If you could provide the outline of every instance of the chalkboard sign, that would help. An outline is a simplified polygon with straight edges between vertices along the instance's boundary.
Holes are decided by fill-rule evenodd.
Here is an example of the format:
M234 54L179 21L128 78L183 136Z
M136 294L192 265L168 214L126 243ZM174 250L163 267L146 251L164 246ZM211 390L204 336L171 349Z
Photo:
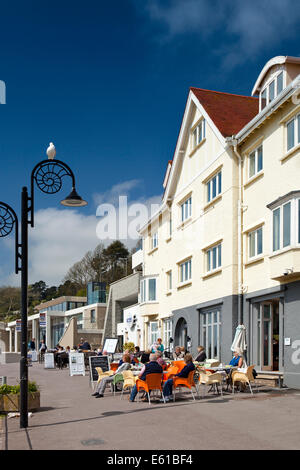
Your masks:
M97 382L98 378L98 373L96 369L96 367L101 367L104 373L105 372L109 370L110 370L110 364L109 357L107 356L91 356L89 357L90 367L90 378L91 382Z

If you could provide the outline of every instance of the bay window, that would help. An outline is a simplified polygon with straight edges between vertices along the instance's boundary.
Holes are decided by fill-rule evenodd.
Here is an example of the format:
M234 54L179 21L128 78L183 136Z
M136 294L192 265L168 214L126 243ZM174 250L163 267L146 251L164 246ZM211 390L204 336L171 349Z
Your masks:
M146 278L141 280L140 285L140 301L141 303L152 302L156 302L157 300L157 279L155 278Z
M293 232L292 215L295 209L295 200L291 200L274 209L273 212L273 252L287 247L293 244L293 239L299 243L299 227L298 230L298 237ZM298 208L299 213L299 199L297 204ZM298 219L298 228L299 226L299 216Z

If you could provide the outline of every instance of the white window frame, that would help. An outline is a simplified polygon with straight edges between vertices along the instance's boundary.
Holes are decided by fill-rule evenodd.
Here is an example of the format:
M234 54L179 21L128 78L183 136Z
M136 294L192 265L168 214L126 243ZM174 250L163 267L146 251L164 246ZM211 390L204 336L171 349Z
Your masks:
M298 203L299 197L288 200L272 209L272 226L271 251L273 254L284 250L287 250L299 244L298 239L298 229L299 225L298 208ZM288 204L290 204L290 226L289 228L290 242L283 247L284 239L284 225L283 221L284 213L284 207ZM279 247L276 249L274 249L274 212L279 210L279 222L280 226L279 231Z
M179 268L179 284L183 284L191 281L192 279L192 258L190 258L178 264Z
M143 279L141 279L140 284L140 303L156 303L157 301L158 288L157 277L154 277L150 276L152 277L147 277ZM150 291L149 287L150 281L154 281L153 280L155 281L155 298L150 300Z
M173 291L172 290L173 286L172 271L173 270L170 270L166 272L167 280L167 292Z
M206 125L204 117L192 130L191 133L191 149L193 150L197 148L206 137Z
M94 309L93 308L90 312L90 323L96 323L96 310Z
M159 329L159 322L157 321L150 321L149 324L149 344L150 346L157 341L157 340L160 336ZM156 326L155 330L151 328L154 326Z
M208 203L212 201L217 198L221 193L222 195L222 170L220 170L215 174L206 182L206 186L207 202ZM216 189L216 193L214 197L213 195L213 183L215 179Z
M271 77L259 94L260 106L260 111L261 111L271 103L282 91L285 88L286 84L286 75L284 70L280 70L280 71ZM278 77L279 77L282 72L282 89L279 93L278 91ZM271 101L270 99L270 86L274 81L274 97ZM264 107L262 107L262 95L265 91L266 93L266 103Z
M248 154L248 179L254 178L256 175L263 171L263 145L261 144ZM258 153L261 148L262 160L262 168L260 169L258 169L258 165L259 159L258 157L259 153ZM251 163L251 159L254 154L254 172L251 176L250 173Z
M286 147L287 152L291 151L293 148L300 144L300 113L298 113L291 119L286 123L286 137L287 149ZM288 127L293 121L294 129L294 135L293 144L289 149L288 144Z
M205 349L208 359L220 359L221 355L221 312L219 308L215 308L208 311L202 312L200 314L200 343ZM209 350L209 344L211 344L211 349L213 353L214 336L215 330L215 325L217 328L217 354L215 357ZM215 322L215 314L217 314L217 319ZM208 331L210 331L210 335L208 335Z
M155 250L153 249L158 248L158 231L156 231L151 237L151 250Z
M218 270L222 268L222 242L216 244L205 250L206 270L206 274L211 273ZM213 255L214 250L216 250L216 267L212 267ZM221 261L220 263L220 259L221 257Z
M164 344L167 349L169 345L170 350L172 350L172 343L170 343L170 339L172 336L172 319L170 318L168 318L163 321L164 339Z
M185 223L184 222L192 217L192 195L185 200L185 201L180 204L181 220L182 223Z
M248 232L248 259L252 259L251 260L257 257L261 257L263 254L263 226L261 225L255 229ZM262 250L259 254L258 251L258 233L261 229L262 246ZM252 256L251 253L251 236L254 236L254 250L255 252Z

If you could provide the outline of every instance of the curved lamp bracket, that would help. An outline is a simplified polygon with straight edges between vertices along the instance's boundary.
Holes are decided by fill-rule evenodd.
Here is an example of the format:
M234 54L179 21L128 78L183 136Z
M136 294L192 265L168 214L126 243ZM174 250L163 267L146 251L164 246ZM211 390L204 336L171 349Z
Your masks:
M20 247L18 239L19 238L18 231L19 230L18 223L18 218L14 210L7 204L3 202L0 202L0 238L6 237L6 236L10 235L15 227L15 270L16 274L20 271L18 261L21 256L19 253L19 247Z
M29 209L31 216L31 220L27 222L30 223L33 228L34 224L34 182L41 191L47 194L54 194L59 192L62 187L63 181L63 177L67 176L71 177L72 181L72 188L75 189L75 178L73 173L69 166L63 162L59 160L51 160L47 159L42 161L35 166L32 172L31 177L31 196L29 199L31 202Z

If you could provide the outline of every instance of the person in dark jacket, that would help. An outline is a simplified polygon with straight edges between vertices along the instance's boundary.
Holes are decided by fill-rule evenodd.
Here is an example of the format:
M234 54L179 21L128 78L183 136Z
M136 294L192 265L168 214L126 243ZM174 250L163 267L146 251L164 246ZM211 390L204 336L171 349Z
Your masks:
M140 358L141 363L146 364L148 362L149 362L150 355L151 351L149 349L145 351L144 351L141 356L141 360Z
M200 346L196 349L198 349L198 354L195 360L197 362L205 362L206 358L207 358L204 347L202 346Z
M195 365L194 367L192 355L188 353L188 354L185 355L184 360L186 364L184 368L177 374L173 377L178 377L187 378L190 372L194 370L195 370ZM161 399L160 401L162 402L166 402L170 401L170 396L172 395L173 383L173 379L171 378L166 381L166 382L163 388L163 395L165 399L165 400Z
M160 373L162 378L163 371L162 367L159 363L158 365L156 354L150 354L150 361L146 364L138 378L145 381L147 375L149 374L156 373ZM133 402L138 392L137 390L137 386L135 385L132 389L129 401Z

